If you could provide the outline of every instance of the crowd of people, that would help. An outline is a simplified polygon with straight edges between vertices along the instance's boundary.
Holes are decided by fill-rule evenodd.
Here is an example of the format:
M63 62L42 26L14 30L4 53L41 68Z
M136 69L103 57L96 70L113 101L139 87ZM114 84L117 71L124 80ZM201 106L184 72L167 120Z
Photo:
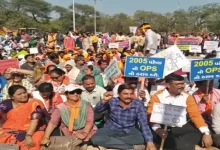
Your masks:
M168 37L175 37L183 35L172 34L168 36L167 34L160 34L152 30L148 23L144 23L137 31L136 34L129 33L128 35L111 33L111 35L104 34L96 35L93 33L83 33L69 32L65 35L59 32L55 33L54 32L46 33L43 38L28 35L24 30L16 36L9 32L5 36L0 39L1 60L17 59L19 62L19 68L8 68L0 75L0 147L7 147L7 143L19 147L18 150L39 150L43 148L53 149L53 145L62 148L68 143L69 136L75 143L75 149L80 149L85 150L91 148L96 148L101 150L108 149L114 149L125 150L129 149L140 150L154 150L159 149L162 140L165 140L164 149L171 150L204 150L220 148L220 91L215 81L205 81L189 82L189 73L177 71L167 76L163 79L146 79L144 83L144 89L140 89L142 78L128 77L124 76L125 62L127 56L149 56L157 53L159 49L164 49L168 47ZM167 104L184 107L186 120L185 124L181 127L172 126L165 130L163 124L149 122L153 109L155 103ZM105 70L113 60L117 61L121 74L116 77L106 78ZM131 46L123 48L108 48L108 43L129 41ZM217 36L213 34L205 35L191 34L190 36L201 37L201 45L207 40L219 40ZM63 137L63 140L59 141L61 145L56 145L53 137ZM39 53L35 54L31 54L31 48L37 48Z

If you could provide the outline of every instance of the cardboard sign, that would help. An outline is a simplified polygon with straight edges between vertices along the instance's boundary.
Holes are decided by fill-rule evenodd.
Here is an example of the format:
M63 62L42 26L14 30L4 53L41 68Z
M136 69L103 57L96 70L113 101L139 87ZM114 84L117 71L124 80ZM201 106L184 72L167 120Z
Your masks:
M30 50L30 54L38 54L39 52L38 53L38 48L30 48L29 52Z
M189 52L194 53L201 53L202 52L201 47L200 45L190 45L189 48Z
M109 43L108 46L110 49L113 48L118 48L119 46L119 44L117 43Z
M207 53L211 53L213 50L217 50L218 48L219 42L217 41L205 41L204 44L204 49L206 49Z
M153 107L153 110L151 115L150 122L161 124L167 125L170 126L174 126L181 127L186 124L186 108L184 107L171 105L158 103L155 103Z
M190 80L193 81L208 80L219 79L220 77L220 59L205 59L203 60L195 60L191 62L191 63Z
M144 57L131 56L127 56L126 59L124 75L127 77L136 77L153 78L163 78L164 67L165 63L165 59L163 58Z
M7 60L0 60L0 65L1 63L0 68L0 73L4 73L5 70L9 68L19 68L19 64L17 59L11 59Z
M120 69L118 67L117 61L115 60L114 59L104 71L105 76L106 74L106 79L110 79L112 77L116 77L120 75L121 73Z
M189 61L188 60L183 54L180 50L176 45L170 47L169 48L154 55L151 57L165 58L166 62L165 61L164 76L166 76L178 70L187 65Z
M130 28L129 26L130 32L131 33L135 34L137 30L137 27L133 26L131 26Z
M195 60L199 60L197 59L189 59L188 64L187 62L187 66L186 64L182 69L182 72L190 72L191 68L191 61Z

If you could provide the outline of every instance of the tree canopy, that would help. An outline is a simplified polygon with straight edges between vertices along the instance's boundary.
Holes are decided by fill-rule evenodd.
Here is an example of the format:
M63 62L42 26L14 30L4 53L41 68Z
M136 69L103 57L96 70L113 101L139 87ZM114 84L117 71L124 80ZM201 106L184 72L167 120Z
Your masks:
M206 5L200 6L193 6L186 10L180 9L173 12L163 14L149 11L145 10L137 10L132 16L122 13L111 15L105 14L101 12L97 11L97 32L121 32L125 33L129 32L129 26L139 26L145 22L150 23L153 29L158 31L165 32L189 33L194 32L211 32L220 33L220 3L211 3ZM0 0L0 26L4 26L13 29L21 27L37 27L42 29L48 31L55 29L65 32L72 28L73 24L72 11L72 4L70 7L66 8L59 6L54 6L44 0ZM94 29L94 7L89 5L81 4L76 3L75 6L76 28L80 31L85 31L92 32Z

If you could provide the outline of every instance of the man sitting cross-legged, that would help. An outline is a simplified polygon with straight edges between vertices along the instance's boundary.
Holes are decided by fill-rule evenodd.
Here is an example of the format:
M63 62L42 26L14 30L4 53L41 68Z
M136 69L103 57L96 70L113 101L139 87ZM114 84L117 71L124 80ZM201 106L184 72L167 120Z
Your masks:
M105 125L104 128L99 129L95 135L90 139L94 145L99 145L100 149L111 148L123 150L130 149L139 149L141 145L145 144L147 150L156 150L155 146L154 146L151 132L147 123L147 119L146 110L142 101L132 99L131 97L134 92L132 86L125 84L121 84L118 89L118 93L119 97L114 99L112 92L106 92L102 101L96 104L95 110L101 112L106 110L110 110L110 113ZM139 123L141 130L134 128L137 122Z

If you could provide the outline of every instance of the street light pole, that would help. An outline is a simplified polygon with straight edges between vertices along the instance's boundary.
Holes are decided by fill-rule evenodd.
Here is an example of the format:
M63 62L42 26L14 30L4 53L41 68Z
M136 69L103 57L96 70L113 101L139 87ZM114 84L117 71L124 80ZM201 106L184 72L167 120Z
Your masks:
M97 25L96 21L97 17L96 10L96 0L94 0L95 4L94 5L94 33L96 36L96 31Z
M73 31L75 32L76 31L75 18L75 0L73 0Z

